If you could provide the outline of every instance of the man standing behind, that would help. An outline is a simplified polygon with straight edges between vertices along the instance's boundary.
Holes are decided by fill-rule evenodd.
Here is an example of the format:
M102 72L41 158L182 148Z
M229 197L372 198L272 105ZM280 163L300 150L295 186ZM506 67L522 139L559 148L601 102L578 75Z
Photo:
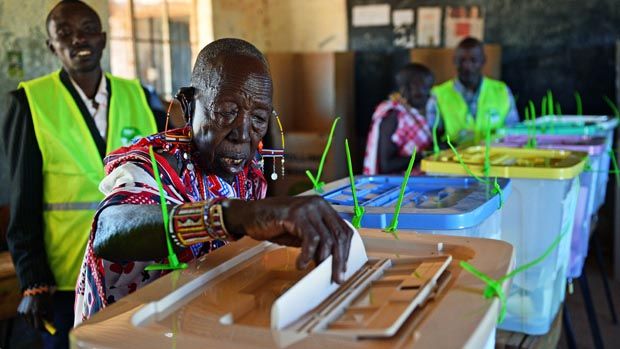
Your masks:
M432 89L442 120L444 132L453 140L461 144L473 141L477 143L484 138L486 131L490 126L492 131L498 128L519 122L519 118L512 93L505 83L482 76L482 69L486 60L483 44L479 40L470 37L461 41L456 49L454 59L458 74L457 78L445 82ZM433 122L436 115L429 115L429 122ZM433 114L437 111L430 106L429 111Z
M68 333L73 323L74 290L95 210L103 197L97 187L104 176L103 157L112 150L129 143L137 137L157 133L164 121L160 113L157 123L152 109L148 104L145 91L138 81L122 79L103 72L99 63L107 40L99 16L92 8L80 1L65 1L58 3L49 13L46 22L48 35L47 46L62 64L62 69L45 76L22 83L9 96L10 103L0 125L10 173L11 199L11 219L7 235L8 243L24 296L17 311L36 329L44 330L43 339L46 348L68 348Z

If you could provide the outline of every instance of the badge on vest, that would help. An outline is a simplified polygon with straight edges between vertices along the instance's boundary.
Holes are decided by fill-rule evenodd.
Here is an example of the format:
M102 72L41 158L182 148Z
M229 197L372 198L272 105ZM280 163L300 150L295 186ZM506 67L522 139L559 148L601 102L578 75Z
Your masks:
M490 117L490 122L492 125L500 122L501 118L500 114L498 110L493 108L494 109L489 109L488 113Z
M126 127L121 130L120 138L121 136L121 142L123 146L128 146L132 144L138 140L142 137L138 129L134 127Z

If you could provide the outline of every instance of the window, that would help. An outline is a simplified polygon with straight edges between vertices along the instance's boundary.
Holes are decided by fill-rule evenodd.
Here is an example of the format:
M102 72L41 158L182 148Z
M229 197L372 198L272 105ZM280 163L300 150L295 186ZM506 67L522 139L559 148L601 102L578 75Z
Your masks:
M148 87L156 90L159 96L165 99L170 99L180 87L188 85L190 77L193 58L197 53L195 16L196 0L109 0L110 15L109 19L110 29L109 36L111 68L113 74L130 78L139 78L142 83Z

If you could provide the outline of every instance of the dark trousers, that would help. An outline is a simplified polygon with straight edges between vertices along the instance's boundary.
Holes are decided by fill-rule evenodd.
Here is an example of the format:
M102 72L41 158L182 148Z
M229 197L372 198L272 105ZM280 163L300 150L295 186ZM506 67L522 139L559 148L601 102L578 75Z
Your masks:
M56 333L53 336L47 332L44 332L42 336L45 349L69 349L69 340L68 336L69 332L73 326L74 320L74 309L75 291L56 291L53 297L54 325L56 329Z

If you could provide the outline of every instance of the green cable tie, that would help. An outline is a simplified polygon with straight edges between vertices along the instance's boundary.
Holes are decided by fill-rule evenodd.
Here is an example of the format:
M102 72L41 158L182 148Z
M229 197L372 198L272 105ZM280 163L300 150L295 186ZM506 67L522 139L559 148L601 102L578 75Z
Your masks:
M620 117L620 112L618 108L614 102L605 95L603 95L603 98L606 103L612 110L614 114L614 116L619 117Z
M491 184L488 180L483 179L474 174L465 163L462 158L458 152L452 144L449 135L447 137L447 143L450 148L461 165L468 175L474 178L481 183L487 185L487 186ZM497 177L496 176L493 185L494 189L493 194L497 193L499 196L499 208L503 208L503 193L500 186L497 181Z
M498 319L498 323L502 323L505 317L506 311L506 297L502 289L501 284L505 281L514 277L518 274L523 272L539 264L547 258L559 244L563 238L568 232L568 225L565 225L562 233L558 235L552 244L544 251L542 255L532 261L521 266L497 280L493 280L492 278L476 269L476 268L463 260L459 263L462 268L482 280L487 285L482 295L487 299L496 296L500 299L501 308L500 309L500 315Z
M536 137L537 127L535 122L536 116L536 111L535 106L532 100L530 100L528 104L529 104L529 108L530 122L532 126L532 132L533 134L531 146L532 148L536 148L537 146L537 141Z
M364 207L360 206L358 202L352 166L350 151L348 143L348 139L345 139L345 146L347 161L350 182L353 200L354 202L354 215L352 219L352 225L358 230L361 226L361 221L365 211Z
M394 214L390 225L384 229L385 232L392 233L396 239L399 239L397 234L398 222L398 218L404 197L408 181L415 161L417 148L416 150L415 146L402 182Z
M613 173L615 175L616 183L617 186L620 187L620 173L615 153L614 153L613 149L610 149L609 152L610 157L612 161Z
M579 93L580 92L575 91L574 94L576 103L576 107L577 115L583 115L582 101L581 96Z
M484 177L487 178L489 177L490 167L491 167L490 160L491 134L491 119L490 114L487 114L487 126L485 132L485 153L483 171Z
M545 96L543 96L541 103L541 116L543 116L547 115L547 97Z
M318 193L323 193L323 186L325 183L320 181L320 179L322 172L325 160L332 143L333 136L335 129L340 117L336 117L332 124L330 133L324 150L321 159L316 176L313 176L309 170L306 170L306 174L312 182L314 190Z
M160 203L163 219L164 231L168 253L168 264L153 264L146 267L145 270L149 271L154 270L170 270L183 269L187 268L187 263L180 263L177 256L172 247L169 234L167 232L169 228L169 218L167 206L165 198L165 194L161 180L155 156L152 146L149 146L149 153L152 164L153 172L159 191Z
M556 102L555 104L555 108L557 116L562 116L562 110L560 105L559 102Z
M432 131L433 143L433 152L435 156L435 160L436 159L440 151L440 150L437 138L437 131L439 123L440 117L440 111L436 103L435 105L436 111L435 115L435 119L433 125Z
M526 106L524 114L525 114L525 119L527 123L526 125L527 125L528 138L526 144L526 148L532 148L532 128L533 126L531 121L530 120L530 115L529 108Z
M469 272L481 280L487 285L484 290L483 293L484 298L489 299L495 295L500 299L500 314L498 319L498 323L502 323L505 317L507 309L506 308L506 296L499 282L492 279L492 278L476 269L474 266L465 261L460 261L459 265L465 270Z
M549 115L554 115L554 104L553 95L551 91L552 90L547 90L547 99L548 107L547 112L548 110Z

